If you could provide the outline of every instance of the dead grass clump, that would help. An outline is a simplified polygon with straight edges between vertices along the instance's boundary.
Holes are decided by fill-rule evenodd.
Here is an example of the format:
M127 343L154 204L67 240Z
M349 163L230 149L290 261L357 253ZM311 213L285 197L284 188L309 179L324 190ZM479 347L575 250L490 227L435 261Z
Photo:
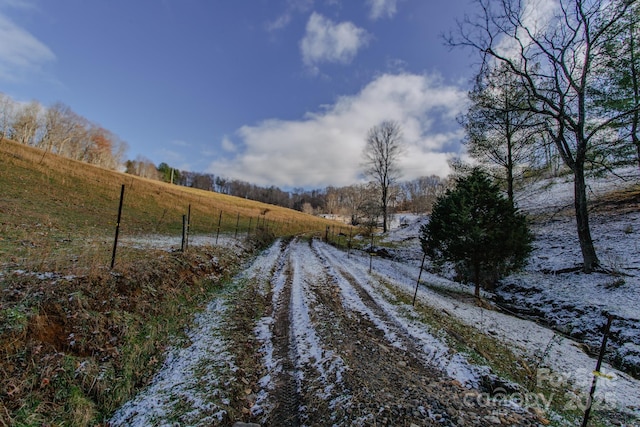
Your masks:
M3 321L0 330L0 398L1 404L0 420L10 425L38 425L43 424L85 426L102 422L140 387L148 383L161 363L165 349L182 335L193 314L225 286L229 277L240 267L243 255L219 248L198 248L185 253L148 252L146 256L138 253L137 262L123 263L115 272L97 269L87 276L65 277L58 275L40 275L21 272L7 275L3 278L0 296L0 315Z

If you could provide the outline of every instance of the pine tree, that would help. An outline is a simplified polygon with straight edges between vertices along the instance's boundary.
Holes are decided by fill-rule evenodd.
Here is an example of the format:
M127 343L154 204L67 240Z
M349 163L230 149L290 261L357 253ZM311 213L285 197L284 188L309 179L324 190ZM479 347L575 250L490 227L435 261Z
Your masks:
M480 286L492 287L497 279L524 266L531 251L532 236L525 217L502 195L497 185L493 183L485 173L476 168L468 176L459 178L454 189L448 191L438 199L433 209L430 222L421 227L420 238L423 250L437 266L441 266L446 262L451 262L462 280L475 283L475 296L480 299Z

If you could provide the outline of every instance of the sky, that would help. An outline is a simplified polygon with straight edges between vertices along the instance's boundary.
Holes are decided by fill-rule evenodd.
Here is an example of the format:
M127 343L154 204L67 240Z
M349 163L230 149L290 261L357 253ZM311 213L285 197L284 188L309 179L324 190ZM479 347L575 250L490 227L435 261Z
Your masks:
M127 158L146 157L156 164L163 162L182 170L204 172L267 186L316 188L348 185L362 181L362 155L368 130L386 119L399 122L403 131L404 154L399 162L404 180L432 174L444 176L449 172L447 160L462 153L463 134L455 118L463 112L477 60L472 52L446 47L441 34L451 31L472 5L469 0L437 1L407 0L0 0L0 91L19 101L37 100L47 107L61 101L79 114L113 132L128 144Z

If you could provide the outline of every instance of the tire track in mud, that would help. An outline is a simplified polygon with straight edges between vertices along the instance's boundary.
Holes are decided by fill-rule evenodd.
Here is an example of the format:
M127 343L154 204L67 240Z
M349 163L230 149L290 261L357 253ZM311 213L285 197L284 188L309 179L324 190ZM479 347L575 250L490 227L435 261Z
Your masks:
M270 399L273 404L267 418L267 425L279 425L287 427L296 427L300 425L299 413L300 399L297 388L293 350L291 344L291 319L290 315L291 301L291 269L290 256L291 243L287 241L282 241L279 248L280 252L271 272L270 280L272 307L271 305L273 323L270 329L270 352L269 357L276 361L276 366L270 367L274 375Z
M287 260L286 268L281 273L285 278L284 286L281 292L276 305L275 320L273 331L274 355L280 359L281 369L275 381L276 387L274 398L277 403L272 414L271 424L287 427L296 427L300 425L299 410L301 399L297 389L293 349L291 345L291 309L291 291L292 282L290 262Z
M296 240L281 243L279 258L271 271L272 311L263 323L269 328L268 340L272 348L272 359L266 362L270 385L263 387L270 403L264 405L263 425L297 426L306 425L367 426L423 425L456 426L497 424L526 426L535 424L532 418L503 408L487 408L476 399L478 391L469 390L423 360L418 343L376 299L358 281L358 272L351 273L347 264L321 246Z

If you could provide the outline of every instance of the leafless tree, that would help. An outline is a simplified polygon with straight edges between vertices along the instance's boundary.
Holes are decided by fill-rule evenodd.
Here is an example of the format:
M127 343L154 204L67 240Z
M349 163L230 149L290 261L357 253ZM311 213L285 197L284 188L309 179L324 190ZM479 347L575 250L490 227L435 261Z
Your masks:
M27 145L36 145L40 128L42 107L38 102L33 101L17 109L12 126L12 139L20 143Z
M15 107L15 103L12 98L0 92L0 142L7 137L12 133L12 128L13 116Z
M400 187L404 198L404 208L415 214L422 214L430 212L437 198L446 192L447 186L447 181L440 178L437 176L434 175L421 177L401 183Z
M559 0L553 3L553 9L535 8L536 3L523 0L475 0L480 12L459 22L458 30L447 38L448 45L470 47L481 54L482 70L501 64L519 81L530 99L526 108L549 123L547 130L563 160L574 175L574 200L577 228L585 272L591 272L599 263L590 231L585 178L585 163L590 153L591 146L609 126L631 111L624 111L607 118L600 117L588 107L588 95L594 72L603 60L604 47L611 37L611 27L623 16L634 1L614 2L607 0Z
M388 224L390 195L390 187L396 182L400 175L398 164L399 159L402 153L402 131L400 126L397 122L391 121L385 121L370 129L367 136L367 140L363 155L365 160L364 162L365 174L373 180L377 185L379 192L379 211L383 219L383 232L388 231Z
M538 135L542 132L543 128L536 120L537 115L526 108L528 103L528 94L521 86L517 77L512 75L503 63L496 68L488 70L485 74L478 76L475 87L468 95L471 102L469 110L460 119L461 124L465 127L467 151L474 158L491 169L499 168L498 179L506 181L507 195L510 202L514 205L514 184L518 176L518 170L523 164L531 159L535 150L535 143L541 139Z

